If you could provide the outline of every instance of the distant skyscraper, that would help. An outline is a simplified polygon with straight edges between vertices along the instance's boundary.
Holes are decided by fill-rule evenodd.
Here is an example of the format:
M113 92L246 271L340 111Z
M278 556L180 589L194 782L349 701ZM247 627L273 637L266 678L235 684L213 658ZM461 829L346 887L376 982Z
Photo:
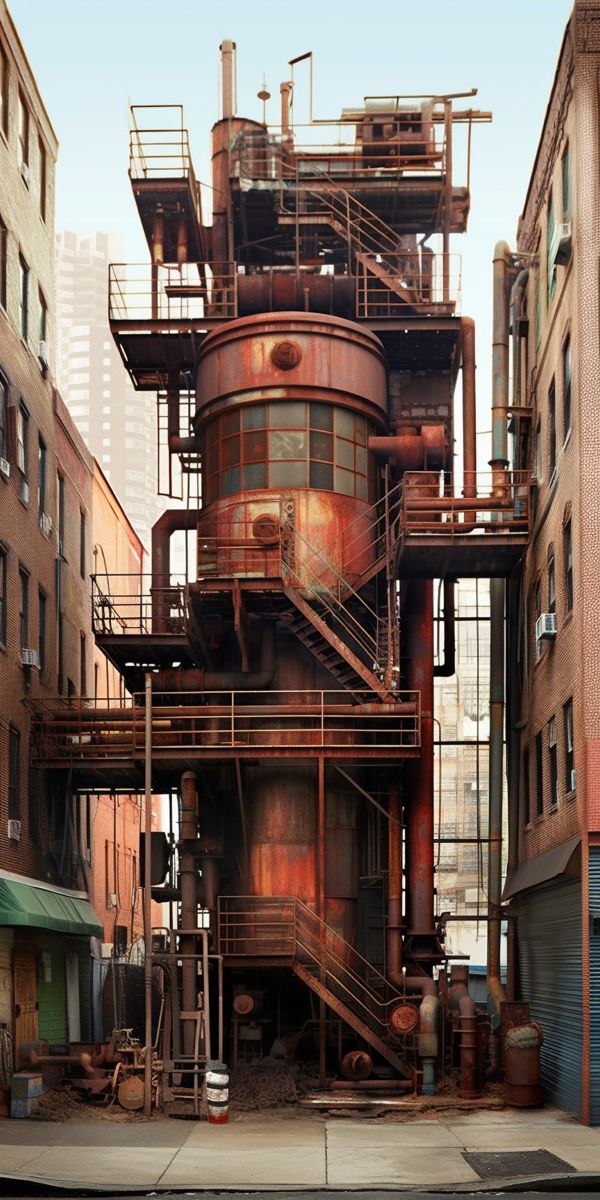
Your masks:
M118 237L97 231L85 237L66 230L57 235L56 273L57 281L57 375L59 389L83 437L96 457L147 549L150 544L150 529L159 512L156 483L156 403L154 395L134 391L110 332L108 322L108 263L122 259Z

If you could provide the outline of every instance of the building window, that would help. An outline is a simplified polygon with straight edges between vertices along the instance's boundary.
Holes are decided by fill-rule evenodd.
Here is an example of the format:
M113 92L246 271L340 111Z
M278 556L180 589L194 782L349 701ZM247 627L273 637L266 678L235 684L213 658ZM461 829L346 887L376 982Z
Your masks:
M542 439L541 418L537 421L535 437L535 480L539 482L542 477Z
M526 746L523 753L522 770L523 802L523 820L525 826L529 825L531 818L530 772L529 748L530 747Z
M0 306L6 310L7 306L7 228L1 216L0 218Z
M556 288L556 272L553 258L554 252L555 220L553 196L552 190L550 190L548 200L546 230L546 236L547 240L546 244L547 282L547 288L548 302L552 301Z
M542 733L540 732L536 735L535 746L536 768L536 811L538 816L543 815L544 805L543 766L543 754Z
M19 164L21 168L23 176L27 182L27 170L29 163L29 110L24 96L19 88L18 103L18 134Z
M551 479L556 469L556 395L555 382L553 378L550 389L548 399L549 428L548 432L549 442L549 475Z
M80 534L79 557L80 573L81 577L85 579L86 575L86 516L84 510L80 510Z
M562 374L563 396L563 442L566 442L569 433L571 428L571 392L572 388L571 373L571 357L570 336L564 342L562 353Z
M573 563L572 540L572 523L570 518L564 525L563 536L563 548L565 580L565 591L566 605L568 612L573 608Z
M48 310L46 300L40 288L39 295L39 341L43 343L47 356L48 330ZM42 347L39 348L41 358Z
M29 498L28 489L29 440L29 413L22 400L17 411L17 466L21 477L20 498L26 504Z
M47 158L45 146L40 136L38 139L39 161L40 210L40 215L43 221L46 222L47 202Z
M570 217L571 207L570 184L570 158L569 147L568 142L562 156L561 165L562 187L562 198L563 220L568 221Z
M45 593L40 589L38 593L38 645L40 668L40 675L43 675L46 666L47 648L46 634L47 612L47 599Z
M29 647L29 574L22 566L19 571L20 605L19 617L20 635L20 644L22 650Z
M542 612L542 590L541 579L538 579L535 585L534 592L534 609L533 632L535 648L535 662L539 661L541 657L542 643L541 639L537 639L537 621Z
M80 633L80 694L83 698L87 693L87 680L86 657L86 637L84 633Z
M20 820L20 731L13 726L9 726L9 751L8 774L8 819L15 820Z
M548 752L550 784L550 800L551 806L556 807L559 803L558 767L557 750L556 721L553 716L548 723Z
M6 548L0 544L0 644L6 647L7 641L7 604L8 600L7 585L7 572L8 556Z
M6 138L8 137L9 117L9 71L8 58L3 46L0 43L0 128Z
M564 738L565 752L565 787L566 793L573 793L576 789L576 783L574 767L573 724L573 701L570 697L563 707Z
M556 592L555 563L554 550L550 546L548 554L548 612L552 613L556 613Z
M5 379L0 374L0 458L8 461L8 386Z
M57 523L56 521L58 554L64 558L65 526L65 484L63 476L57 473Z
M37 494L38 506L38 516L41 523L42 515L46 513L46 484L47 462L47 449L43 438L39 435L38 444L38 490Z
M363 499L375 497L375 473L368 468L367 439L369 431L365 417L348 410L317 402L308 404L304 399L249 405L223 414L211 422L206 432L206 485L208 502L241 491L269 488L307 488L328 490Z
M28 316L29 294L29 268L21 253L19 256L19 326L22 337L26 342L28 334Z

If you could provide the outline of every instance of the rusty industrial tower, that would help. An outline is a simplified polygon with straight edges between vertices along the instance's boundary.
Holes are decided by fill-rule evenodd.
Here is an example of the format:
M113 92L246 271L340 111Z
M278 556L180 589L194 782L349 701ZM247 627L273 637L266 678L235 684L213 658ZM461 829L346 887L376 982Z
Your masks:
M292 84L281 85L281 125L276 129L235 114L234 43L222 43L222 115L212 130L212 224L205 223L186 133L169 110L158 124L137 108L130 144L130 179L150 252L148 265L110 269L111 328L135 387L157 393L164 452L185 476L201 480L198 503L167 510L152 530L152 579L140 582L96 576L93 595L96 640L121 673L131 698L119 705L74 701L37 711L38 763L81 789L143 790L145 674L152 672L152 780L154 791L178 796L178 867L168 890L174 926L154 939L154 961L164 969L166 1006L162 1042L171 1095L193 1091L202 1065L217 1050L234 1057L267 1052L272 1040L314 1033L322 1074L369 1072L391 1090L432 1090L454 1056L464 1095L478 1095L481 1063L478 1013L467 991L465 966L455 965L449 978L434 889L434 579L444 580L444 673L453 674L454 582L461 577L493 577L502 589L528 542L528 477L508 471L504 411L488 480L477 478L476 461L474 321L458 315L460 269L449 243L468 225L469 185L453 178L453 133L487 118L461 97L374 97L340 115L331 145L303 144L291 118ZM495 809L490 832L490 991L499 1001L499 815ZM384 937L376 954L358 914L374 875L385 881ZM171 535L183 529L196 535L196 563L190 581L177 583L171 569ZM454 389L462 367L462 478L454 474Z

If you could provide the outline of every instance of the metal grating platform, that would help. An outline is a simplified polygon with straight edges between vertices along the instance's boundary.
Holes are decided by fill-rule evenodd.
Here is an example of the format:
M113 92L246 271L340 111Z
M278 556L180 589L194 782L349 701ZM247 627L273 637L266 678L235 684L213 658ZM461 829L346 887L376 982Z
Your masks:
M464 1159L482 1179L503 1179L527 1176L553 1175L567 1173L576 1173L576 1168L569 1163L546 1150L498 1152L462 1152Z

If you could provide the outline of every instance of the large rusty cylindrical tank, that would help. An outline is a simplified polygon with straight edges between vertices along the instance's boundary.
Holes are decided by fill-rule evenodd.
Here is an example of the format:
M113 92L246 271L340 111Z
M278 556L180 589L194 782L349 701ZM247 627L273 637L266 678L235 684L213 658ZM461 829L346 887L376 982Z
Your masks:
M258 896L294 896L315 907L317 890L315 842L316 838L316 772L314 768L296 766L293 770L284 762L248 769L247 792L250 798L249 859L249 893Z
M289 560L298 579L331 586L335 576L324 567L323 558L353 583L370 564L374 553L371 507L377 498L377 464L367 445L369 435L386 428L386 370L382 346L373 334L348 321L317 313L265 313L233 321L205 337L198 359L195 426L202 446L204 506L199 521L199 574L274 574L268 565L270 555L279 562L281 530L292 529L297 533ZM219 543L222 558L212 563L209 550ZM319 547L320 555L313 554L309 546ZM225 547L232 546L229 560Z

